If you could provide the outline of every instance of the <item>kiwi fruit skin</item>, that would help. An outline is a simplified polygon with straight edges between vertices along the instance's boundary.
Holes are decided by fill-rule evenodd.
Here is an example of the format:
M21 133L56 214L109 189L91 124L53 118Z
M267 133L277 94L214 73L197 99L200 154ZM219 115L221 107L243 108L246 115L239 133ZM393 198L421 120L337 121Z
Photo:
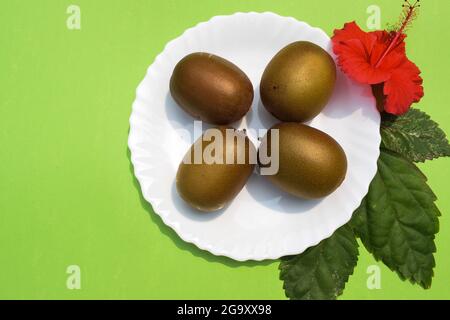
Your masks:
M202 137L198 139L186 154L184 160L188 157L192 160L189 164L182 161L179 166L176 178L176 185L178 193L183 200L192 207L203 212L212 212L222 209L234 199L242 189L253 172L256 160L250 161L250 153L256 154L256 149L252 143L244 133L231 128L221 127L217 128L223 135L223 151L222 164L212 163L214 164L205 163L203 158L199 164L194 163L194 150L197 146L203 153L211 141L205 141ZM242 144L238 144L236 140L225 139L226 134L225 129L231 129L246 142ZM226 157L231 151L235 161L231 164L226 164ZM237 156L239 151L244 152L245 158L242 163L238 163Z
M287 122L305 122L311 120L321 112L327 104L333 93L336 80L336 66L334 61L330 54L319 46L310 42L304 41L297 41L285 47L274 56L267 66L261 79L260 86L261 101L266 109L279 120Z
M306 199L315 199L322 198L332 193L341 185L345 178L347 170L347 159L344 151L340 145L329 135L319 130L300 123L279 123L272 127L263 138L261 143L266 145L269 156L271 151L271 129L279 129L279 171L274 175L268 175L267 178L274 184L286 192L298 197Z
M253 85L245 73L232 63L218 56L209 53L197 52L184 57L175 67L170 80L170 91L173 98L180 107L193 117L211 124L220 125L228 125L241 119L249 110L252 104L254 94Z

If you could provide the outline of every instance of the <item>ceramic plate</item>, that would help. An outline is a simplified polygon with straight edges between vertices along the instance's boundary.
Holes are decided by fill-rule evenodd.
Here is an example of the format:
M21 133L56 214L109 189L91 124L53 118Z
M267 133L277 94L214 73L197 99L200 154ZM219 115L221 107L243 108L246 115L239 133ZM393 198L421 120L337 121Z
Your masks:
M284 17L271 13L239 13L229 16L218 16L187 30L178 38L170 42L149 68L144 79L139 85L130 120L129 146L136 176L140 183L143 195L166 225L174 229L182 239L216 255L223 255L239 261L273 259L287 255L298 254L328 237L338 228L348 222L353 212L360 204L376 171L380 140L379 128L380 117L369 87L356 84L339 72L334 94L326 109L309 124L327 133L338 141L345 150L348 160L348 171L345 181L338 190L324 199L313 201L301 200L285 194L273 186L264 177L254 174L232 204L222 211L210 214L200 214L186 205L178 196L174 184L177 168L184 155L201 132L194 132L194 120L176 105L169 92L169 80L176 63L188 54L201 51L218 55L236 64L250 77L255 89L255 98L250 112L235 127L246 128L255 145L259 144L257 136L277 122L261 105L259 94L259 81L266 65L281 48L294 41L305 40L316 43L331 53L331 42L325 32L293 18Z

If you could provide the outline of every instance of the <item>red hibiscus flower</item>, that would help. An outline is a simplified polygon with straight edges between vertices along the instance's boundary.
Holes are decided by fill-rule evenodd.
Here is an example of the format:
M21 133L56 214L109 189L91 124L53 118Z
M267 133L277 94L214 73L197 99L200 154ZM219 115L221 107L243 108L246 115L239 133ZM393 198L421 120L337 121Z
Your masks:
M345 24L343 29L335 30L332 40L334 52L337 56L338 65L348 76L358 82L372 85L375 93L381 94L383 110L391 114L400 115L408 111L413 103L420 101L424 94L419 68L407 58L404 39L406 38L404 31L415 17L417 4L411 5L407 2L401 21L396 31L383 31L365 32L354 22Z

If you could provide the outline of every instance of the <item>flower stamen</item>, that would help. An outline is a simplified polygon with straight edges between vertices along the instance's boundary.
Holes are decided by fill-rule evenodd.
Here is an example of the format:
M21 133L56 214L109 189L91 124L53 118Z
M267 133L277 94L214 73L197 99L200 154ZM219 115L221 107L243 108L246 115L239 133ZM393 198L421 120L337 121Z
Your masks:
M398 26L396 31L392 31L396 34L395 35L389 44L387 48L376 63L375 68L379 67L384 59L398 43L397 43L406 30L411 24L417 16L417 10L420 6L420 0L416 0L415 4L411 4L408 0L405 0L405 4L401 5L404 9L402 15L401 22Z

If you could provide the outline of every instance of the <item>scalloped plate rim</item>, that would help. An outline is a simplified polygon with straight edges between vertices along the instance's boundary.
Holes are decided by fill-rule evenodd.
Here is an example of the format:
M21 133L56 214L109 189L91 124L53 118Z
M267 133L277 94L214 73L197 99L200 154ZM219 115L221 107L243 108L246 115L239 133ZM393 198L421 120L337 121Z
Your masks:
M227 257L237 261L254 261L275 260L285 256L300 254L310 247L317 245L323 240L331 236L337 229L345 224L351 219L351 215L336 227L331 228L312 241L310 245L300 251L297 249L287 250L282 253L275 253L262 256L245 256L232 254L210 246L193 235L185 233L180 231L176 221L171 220L168 213L165 209L160 209L158 203L143 190L144 187L149 187L151 183L144 181L144 178L137 173L138 162L135 157L136 149L133 141L135 132L132 122L133 117L135 113L135 104L139 97L139 91L145 80L158 60L165 54L167 49L186 34L199 27L205 25L219 19L228 18L239 15L267 15L279 19L286 19L291 20L306 27L314 30L329 38L325 31L317 27L312 26L306 22L297 20L296 18L289 16L282 16L269 11L259 12L251 11L249 12L238 12L228 15L217 15L206 21L199 22L194 26L188 28L177 37L169 41L155 58L148 68L144 77L140 82L135 92L136 96L132 106L132 111L130 117L130 127L128 139L128 145L131 155L130 159L133 166L133 172L139 183L141 188L141 193L145 200L151 204L154 213L160 216L165 225L174 230L183 241L193 244L200 249L210 252L214 255ZM376 173L376 161L375 168L371 168L373 174L370 174L373 178ZM364 189L366 195L369 189L369 183ZM380 153L378 148L376 155L378 159ZM362 198L357 205L356 208L361 204ZM377 141L377 146L381 141L381 135L379 141Z

